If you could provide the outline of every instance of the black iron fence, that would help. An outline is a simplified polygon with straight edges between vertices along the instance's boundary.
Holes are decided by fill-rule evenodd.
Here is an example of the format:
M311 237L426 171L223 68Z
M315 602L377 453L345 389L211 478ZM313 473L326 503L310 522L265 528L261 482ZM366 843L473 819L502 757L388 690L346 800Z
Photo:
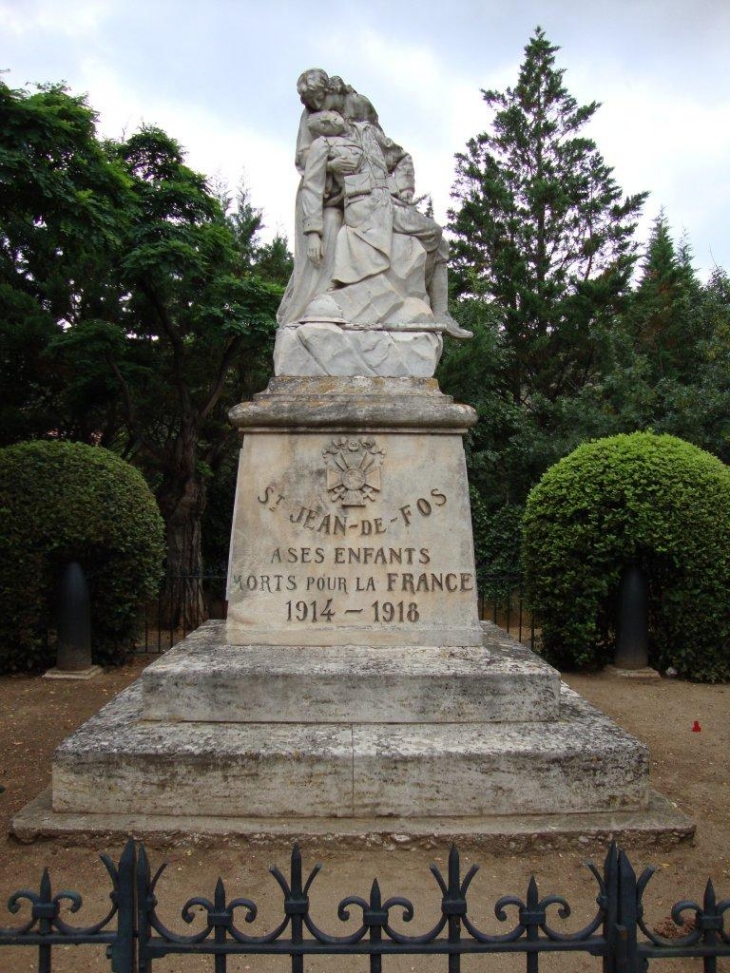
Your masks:
M587 862L596 883L596 911L584 927L574 932L564 926L572 907L561 894L540 895L535 878L530 879L525 895L503 894L492 907L500 931L486 932L473 916L483 914L482 903L470 914L469 887L479 867L473 864L463 875L458 850L452 847L445 875L431 864L438 917L432 927L411 933L410 922L417 924L415 907L408 898L397 895L384 900L377 880L365 894L351 894L340 900L336 916L338 926L322 929L313 919L309 894L321 868L316 864L305 877L300 849L293 846L287 877L276 866L269 869L282 894L280 915L271 928L257 930L258 904L244 896L231 898L220 878L210 896L194 895L182 904L180 915L188 929L172 929L161 919L158 884L165 866L154 872L144 847L129 841L118 863L101 856L111 880L111 907L103 918L86 926L76 924L71 917L82 910L83 898L72 890L54 893L47 869L37 891L21 890L10 896L9 912L23 916L14 927L0 926L0 963L4 947L35 949L39 973L51 973L54 947L106 945L107 968L115 973L152 973L156 961L166 956L211 957L211 971L226 973L228 956L280 956L295 973L316 969L314 958L326 956L367 957L370 973L380 973L390 956L443 956L448 973L460 973L462 956L505 954L523 956L526 973L539 973L540 958L548 954L580 954L594 959L593 967L607 973L644 973L652 962L673 958L700 958L703 970L716 973L718 958L730 956L730 931L724 926L730 899L718 901L711 880L707 884L702 902L682 899L670 909L676 933L673 937L651 928L642 900L654 870L648 867L638 878L626 854L612 844L601 869ZM170 902L164 902L162 912L169 914Z
M216 571L195 575L166 575L157 599L145 607L144 616L135 650L137 654L158 654L166 651L204 622L212 618L226 618L226 586L227 578L225 572Z
M524 592L522 577L518 574L486 575L481 581L479 597L479 612L482 619L489 620L532 649L536 649L540 634L539 621L527 604Z
M217 571L197 575L168 575L155 602L145 607L143 627L135 650L139 654L158 654L166 651L209 618L226 618L226 577L225 572ZM525 604L521 578L517 575L501 575L486 578L479 595L479 612L482 619L491 621L534 650L540 633L538 621Z

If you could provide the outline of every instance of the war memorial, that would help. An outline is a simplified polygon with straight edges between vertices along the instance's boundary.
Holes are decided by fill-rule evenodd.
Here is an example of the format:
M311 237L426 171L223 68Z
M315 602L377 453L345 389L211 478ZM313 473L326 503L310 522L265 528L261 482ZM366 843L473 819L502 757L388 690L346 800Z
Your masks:
M437 223L416 208L413 159L383 131L371 101L318 68L302 74L297 85L303 108L296 144L297 192L295 268L280 309L272 379L267 390L230 412L242 440L230 555L227 622L208 622L148 667L139 679L64 742L54 757L52 789L17 815L13 828L20 837L75 834L156 836L338 835L476 836L495 843L637 834L678 838L691 832L693 825L650 789L648 749L562 684L557 671L498 629L480 621L463 438L477 420L474 410L441 393L434 375L445 340L470 340L447 309L447 244Z

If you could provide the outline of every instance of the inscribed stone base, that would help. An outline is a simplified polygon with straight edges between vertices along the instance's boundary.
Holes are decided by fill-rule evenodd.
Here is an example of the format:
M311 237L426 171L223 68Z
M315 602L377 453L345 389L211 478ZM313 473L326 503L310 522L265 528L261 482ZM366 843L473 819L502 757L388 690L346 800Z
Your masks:
M472 409L456 405L430 380L327 379L273 380L267 392L233 409L230 417L243 433L229 567L227 641L234 644L289 645L464 646L481 644L468 487L462 437L476 417Z

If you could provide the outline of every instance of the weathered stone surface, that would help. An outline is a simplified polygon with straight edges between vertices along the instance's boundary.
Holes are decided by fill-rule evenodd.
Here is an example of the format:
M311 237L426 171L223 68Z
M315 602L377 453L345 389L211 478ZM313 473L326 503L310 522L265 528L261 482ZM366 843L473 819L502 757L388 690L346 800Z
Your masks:
M401 698L388 677L406 678L408 670L427 666L438 649L407 650L399 657L382 650L386 679L374 653L355 647L385 699L385 710L341 712L322 686L350 671L340 650L320 649L321 660L308 686L291 681L283 695L278 686L317 654L309 648L270 649L272 704L306 711L291 724L266 710L265 683L230 691L217 679L236 651L247 657L248 647L214 646L220 623L210 623L149 669L150 685L140 679L60 745L54 760L52 809L47 798L32 803L15 818L12 831L23 841L51 834L80 842L95 835L133 834L152 840L211 840L242 835L247 842L295 835L356 843L469 839L486 848L514 851L535 846L559 848L614 837L667 845L692 837L694 824L648 790L648 750L563 685L557 718L514 722L440 722L438 711L421 722L418 700ZM553 671L492 624L485 623L484 666L532 681ZM444 664L459 677L478 663L478 650L455 648ZM443 715L467 715L477 696L452 689ZM398 723L373 720L388 708L412 722ZM306 722L309 705L323 716L329 706L332 722ZM265 664L261 656L246 660L255 683ZM249 723L227 720L249 707ZM199 720L209 706L221 708L209 721ZM481 714L488 717L499 696L494 693ZM380 705L371 689L371 705Z
M150 846L181 845L243 847L264 843L290 850L292 838L306 842L311 855L335 845L366 850L373 847L401 848L446 848L455 841L461 849L471 848L493 856L580 849L602 855L608 843L619 837L623 848L669 849L694 837L696 824L662 796L651 791L646 809L542 815L515 814L463 817L448 815L431 818L392 818L372 817L335 818L251 817L156 814L128 810L117 814L97 813L53 812L50 787L20 811L12 820L12 836L23 842L58 838L67 843L99 847L99 842L125 841L130 835Z
M210 621L146 669L141 679L143 695L142 719L174 721L322 723L433 723L526 722L557 720L559 713L560 678L558 672L526 649L503 640L496 626L489 625L484 647L400 647L394 652L368 646L235 646L223 643L224 623Z
M648 799L648 750L565 686L561 687L561 719L553 724L513 724L466 726L355 727L353 739L354 759L354 814L366 816L452 813L457 794L460 815L507 814L518 809L521 814L566 813L646 807ZM428 811L415 812L409 809L426 807Z
M452 397L441 394L436 379L392 378L357 376L349 378L319 377L280 377L272 379L267 390L254 396L253 401L238 404L229 413L230 420L242 433L266 431L282 428L292 431L371 429L411 430L434 434L449 433L464 433L478 421L473 407L454 403Z
M347 725L294 726L286 724L171 723L141 720L141 685L136 682L59 746L53 764L53 810L121 813L131 808L144 808L147 813L177 814L186 811L204 815L237 814L265 816L280 808L274 813L317 816L347 814L352 802L352 731Z
M467 480L461 435L419 435L364 430L347 436L274 432L245 437L241 454L229 569L227 641L237 644L292 645L481 645Z
M405 726L374 724L189 723L142 720L142 690L139 682L122 693L59 747L53 768L53 808L59 812L126 813L131 807L164 814L321 817L474 815L520 813L561 813L645 808L648 800L648 750L563 686L560 719L551 723L489 724L412 724Z
M440 359L443 343L441 335L437 333L383 330L379 328L356 330L329 323L316 322L280 328L277 333L274 355L274 364L277 375L296 376L373 376L429 378L433 375Z
M396 380L393 389L381 379L299 379L273 383L266 395L235 411L234 422L246 431L241 452L229 567L227 641L236 644L293 645L481 645L481 633L477 616L476 584L467 477L461 436L472 420L473 411L455 405L428 380L411 379ZM413 422L405 430L399 425L405 417ZM405 404L411 391L416 404Z

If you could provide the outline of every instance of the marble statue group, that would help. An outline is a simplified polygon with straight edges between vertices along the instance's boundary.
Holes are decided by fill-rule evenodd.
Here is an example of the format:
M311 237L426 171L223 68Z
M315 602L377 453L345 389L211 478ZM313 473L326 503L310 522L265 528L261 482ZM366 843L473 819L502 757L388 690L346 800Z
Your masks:
M442 332L462 340L472 336L449 315L447 304L447 270L448 246L440 226L416 207L413 158L382 131L373 103L337 77L329 77L322 69L310 69L301 74L296 85L303 107L296 143L295 165L301 177L296 199L294 270L278 313L279 330L317 324L334 326L345 331L372 331L426 333L440 342Z

